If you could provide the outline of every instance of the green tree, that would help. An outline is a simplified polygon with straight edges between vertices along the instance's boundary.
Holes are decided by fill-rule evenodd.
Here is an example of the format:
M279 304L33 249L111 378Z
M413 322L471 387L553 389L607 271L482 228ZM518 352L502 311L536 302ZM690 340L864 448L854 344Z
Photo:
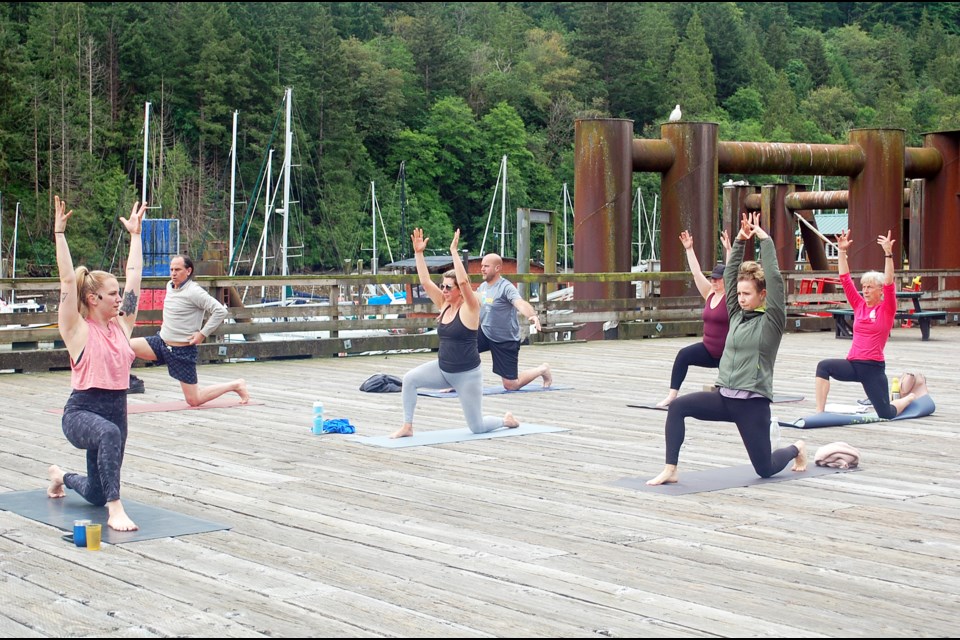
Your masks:
M673 66L668 75L668 80L687 119L701 117L716 107L716 92L711 55L706 45L704 29L698 14L694 13L691 17L684 36L676 52Z

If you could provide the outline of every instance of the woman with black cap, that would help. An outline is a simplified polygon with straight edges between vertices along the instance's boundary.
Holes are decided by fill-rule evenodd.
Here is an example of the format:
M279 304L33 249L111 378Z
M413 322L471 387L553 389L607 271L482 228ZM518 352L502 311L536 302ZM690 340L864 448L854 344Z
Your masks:
M685 250L688 263L698 290L705 301L703 313L703 341L683 348L677 355L673 366L669 394L655 406L666 408L676 398L690 366L709 368L718 368L723 351L729 325L729 319L725 303L725 288L723 279L724 263L719 263L714 267L709 280L704 275L693 247L693 238L688 231L683 231L679 238ZM725 252L725 260L729 259L731 246L727 232L723 231L720 236Z

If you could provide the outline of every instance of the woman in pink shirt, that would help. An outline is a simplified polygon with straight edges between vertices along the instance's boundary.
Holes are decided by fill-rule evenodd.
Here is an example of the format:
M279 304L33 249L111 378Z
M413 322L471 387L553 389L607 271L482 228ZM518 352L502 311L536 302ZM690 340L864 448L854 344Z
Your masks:
M862 295L857 291L850 274L847 255L851 243L849 230L844 230L838 237L838 271L845 295L854 312L853 339L846 359L827 359L818 363L816 373L816 399L818 412L824 412L831 379L860 382L879 417L886 419L895 417L920 394L925 393L925 385L919 384L916 393L911 392L891 402L885 368L884 349L895 319L896 307L896 296L894 282L894 262L892 233L878 236L877 243L884 251L885 273L870 271L861 276Z
M63 471L57 464L49 468L48 498L63 498L67 487L72 489L93 505L108 507L108 527L120 531L137 530L137 526L127 515L120 501L120 473L127 434L127 412L126 397L131 366L135 356L129 340L136 320L143 261L140 232L147 205L135 203L129 219L119 218L131 236L124 292L120 289L117 278L104 271L91 271L84 266L74 269L65 234L67 223L74 211L65 212L67 206L55 195L55 236L57 261L61 287L58 315L59 331L70 356L72 391L64 410L61 429L74 447L86 450L87 475Z

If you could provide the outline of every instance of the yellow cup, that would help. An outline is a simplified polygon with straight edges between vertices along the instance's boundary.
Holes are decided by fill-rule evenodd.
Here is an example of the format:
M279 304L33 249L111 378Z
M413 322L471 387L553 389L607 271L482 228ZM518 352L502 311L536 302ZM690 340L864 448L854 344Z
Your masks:
M102 524L88 524L86 527L86 542L88 550L100 550L101 546L101 536Z

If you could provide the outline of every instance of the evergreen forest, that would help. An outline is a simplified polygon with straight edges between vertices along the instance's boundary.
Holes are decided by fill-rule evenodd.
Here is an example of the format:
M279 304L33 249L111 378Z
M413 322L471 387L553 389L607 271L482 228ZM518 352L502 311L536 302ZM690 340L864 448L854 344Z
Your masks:
M410 256L409 232L423 226L435 252L445 253L455 228L462 229L461 247L477 255L486 234L486 252L497 247L500 206L561 210L565 183L573 191L573 131L576 118L630 118L637 137L659 137L660 126L679 103L685 120L717 122L721 140L844 143L851 127L904 128L908 145L919 146L925 131L960 129L960 4L947 2L262 2L5 2L0 4L0 254L8 270L16 221L18 277L55 275L51 201L56 193L75 211L68 235L75 262L109 270L126 251L117 217L128 214L146 179L150 217L179 219L181 249L198 257L210 241L226 242L229 234L232 120L237 111L235 238L262 234L267 157L275 150L270 178L276 191L284 145L284 93L292 88L291 207L289 214L292 274L341 271L346 261L371 261L372 184L379 210L378 263ZM503 156L508 156L508 201L498 204L489 228ZM659 190L659 176L637 174L634 185L651 197ZM144 163L145 105L151 110Z

